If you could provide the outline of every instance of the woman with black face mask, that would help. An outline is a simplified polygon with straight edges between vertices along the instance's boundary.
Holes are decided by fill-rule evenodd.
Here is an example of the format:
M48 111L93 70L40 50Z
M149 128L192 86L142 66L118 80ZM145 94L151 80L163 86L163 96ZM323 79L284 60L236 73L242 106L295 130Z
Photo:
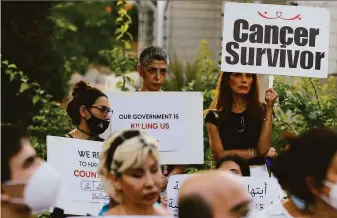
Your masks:
M98 135L103 133L109 127L111 116L113 112L110 108L108 98L103 92L96 88L92 87L88 85L85 82L81 81L74 85L72 94L73 98L68 104L66 110L76 128L69 132L66 137L78 139L98 141L105 141L101 138ZM53 211L50 216L50 218L64 218L70 216L75 216L77 215L64 214L64 212L61 208L55 207Z
M73 124L78 126L66 135L67 137L79 139L99 141L104 141L104 139L100 138L98 134L102 134L109 126L111 116L113 112L110 108L108 98L103 92L96 88L92 87L88 85L85 82L81 81L74 85L72 94L73 98L67 105L67 112L72 120Z
M81 81L74 85L72 94L73 98L68 104L66 110L76 128L69 132L66 137L78 139L98 141L104 141L104 139L100 138L98 134L101 134L109 127L111 116L113 112L110 108L108 98L103 92L96 88L92 87L88 85L85 82ZM61 208L55 207L53 211L50 216L50 218L64 218L70 216L75 216L77 215L64 214L64 212Z

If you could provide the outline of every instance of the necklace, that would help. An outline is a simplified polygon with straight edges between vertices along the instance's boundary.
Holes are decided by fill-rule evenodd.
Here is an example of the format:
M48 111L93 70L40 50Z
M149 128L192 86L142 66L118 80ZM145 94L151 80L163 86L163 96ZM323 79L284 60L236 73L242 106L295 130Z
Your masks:
M85 131L78 127L77 128L78 130L83 133L91 137L91 138L96 137L96 136Z
M241 115L238 127L235 128L235 131L240 132L240 133L244 132L245 128L245 121L243 115Z
M233 106L235 108L242 109L246 109L247 108L247 104L244 104L240 106L234 103Z

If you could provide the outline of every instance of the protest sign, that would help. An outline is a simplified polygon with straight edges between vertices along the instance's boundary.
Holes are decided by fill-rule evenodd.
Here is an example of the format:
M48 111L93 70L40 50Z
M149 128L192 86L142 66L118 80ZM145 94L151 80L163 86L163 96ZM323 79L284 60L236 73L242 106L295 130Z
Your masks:
M330 14L329 10L322 8L299 7L279 5L257 4L226 2L224 7L224 20L222 46L222 56L221 71L241 72L295 76L323 78L327 78L328 68L328 60L330 25Z
M271 178L246 177L240 177L245 185L247 189L247 193L250 195L257 210L262 210L266 208L275 202L280 200L282 192L280 187L276 180ZM186 174L180 175L170 176L169 181L167 187L167 197L168 201L167 203L169 211L173 213L177 218L178 214L178 196L179 190L183 183L194 174Z
M110 133L122 129L141 129L147 132L151 136L155 137L159 142L160 159L162 164L202 164L204 159L203 154L203 98L201 92L116 92L114 93L107 93L111 107L114 111L111 120Z
M62 185L56 207L62 208L66 214L86 215L88 214L97 215L104 204L109 202L108 194L104 192L100 182L98 171L99 157L103 143L94 141L74 139L62 137L47 136L47 162L55 168L60 173L62 180Z

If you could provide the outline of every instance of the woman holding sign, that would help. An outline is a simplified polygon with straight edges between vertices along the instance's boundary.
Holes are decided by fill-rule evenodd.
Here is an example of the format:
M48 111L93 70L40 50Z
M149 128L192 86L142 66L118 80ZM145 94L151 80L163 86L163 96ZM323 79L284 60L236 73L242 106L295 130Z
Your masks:
M277 93L271 88L267 89L265 93L265 98L266 104L261 104L259 100L259 91L258 78L256 74L244 73L239 73L221 72L216 91L216 97L213 101L210 107L206 112L205 121L208 129L210 146L213 156L217 160L224 156L231 155L238 155L248 160L251 172L251 176L269 176L266 168L264 156L273 157L277 155L275 149L271 148L272 136L273 106L277 97Z
M85 82L81 81L74 85L72 94L73 98L67 105L67 112L71 119L73 124L78 126L68 134L65 136L72 138L89 140L100 141L105 141L98 135L103 133L109 126L112 113L113 112L109 105L109 102L107 97L103 92L96 88L92 87L88 85Z
M85 82L81 81L74 85L72 94L73 98L68 104L66 110L74 125L78 126L65 136L68 137L78 139L100 141L105 141L101 138L98 135L103 133L108 127L110 123L110 119L112 114L112 109L110 109L109 102L107 96L103 92L96 88L92 87L88 85ZM64 214L63 210L56 207L50 217L51 218L61 218L75 215ZM117 204L112 200L110 200L111 207Z
M156 139L146 135L140 130L126 130L117 132L110 136L105 142L100 156L99 173L105 191L119 204L108 211L103 215L130 215L165 216L170 214L166 210L159 206L154 206L157 200L161 191L162 185L162 174L159 163L159 158L158 143Z

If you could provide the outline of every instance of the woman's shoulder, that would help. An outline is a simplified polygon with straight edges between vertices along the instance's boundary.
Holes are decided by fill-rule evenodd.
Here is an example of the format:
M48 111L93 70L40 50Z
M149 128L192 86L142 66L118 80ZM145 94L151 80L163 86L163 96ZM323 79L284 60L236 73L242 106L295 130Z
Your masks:
M214 109L208 109L210 110L206 111L206 114L205 119L209 118L213 118L218 119L220 118L220 113L222 112Z
M63 137L69 138L73 138L73 136L69 133L68 133Z
M75 135L75 130L75 129L72 130L66 134L65 135L64 137L71 138L77 138L73 136Z
M206 113L205 120L204 118L205 122L206 123L210 123L214 125L218 126L220 121L220 113L222 112L215 110L208 110Z

